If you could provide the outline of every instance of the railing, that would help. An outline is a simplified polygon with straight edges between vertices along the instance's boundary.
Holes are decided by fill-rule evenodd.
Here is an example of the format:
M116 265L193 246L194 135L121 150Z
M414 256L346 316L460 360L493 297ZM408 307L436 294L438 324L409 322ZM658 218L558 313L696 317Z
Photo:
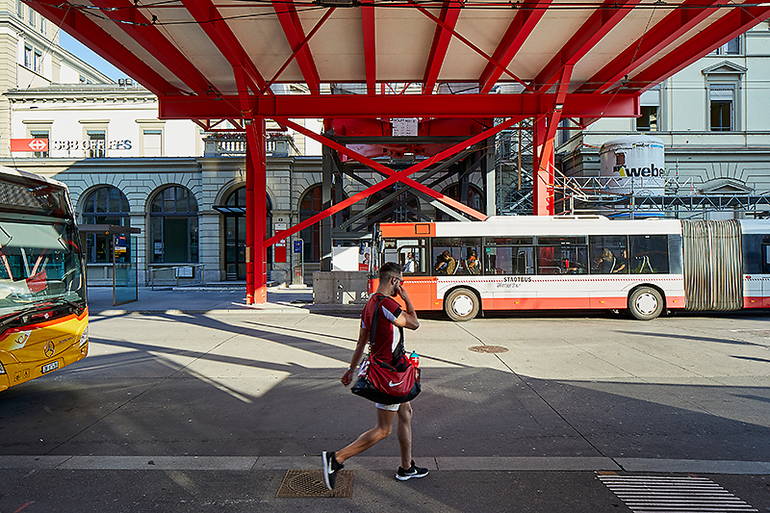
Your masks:
M196 286L205 283L205 264L179 264L177 265L151 265L148 270L147 277L147 281L152 290L161 287L165 288L173 287Z
M596 213L606 215L648 215L652 213L676 217L685 217L711 212L736 210L756 215L770 211L770 191L758 192L750 190L736 192L718 193L702 192L703 181L697 177L685 177L671 176L651 178L639 177L630 178L622 177L566 177L557 173L554 188L554 192L557 197L557 212L564 214L583 214Z
M209 157L245 157L247 144L245 134L233 133L226 134L209 134L204 139L205 147L204 156ZM266 151L267 155L279 157L297 154L298 152L291 135L285 134L271 134L266 141Z

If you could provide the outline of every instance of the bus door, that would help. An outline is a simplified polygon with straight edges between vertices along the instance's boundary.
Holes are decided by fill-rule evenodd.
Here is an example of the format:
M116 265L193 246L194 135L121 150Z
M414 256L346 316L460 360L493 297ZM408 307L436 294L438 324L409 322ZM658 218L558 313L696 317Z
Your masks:
M402 268L406 289L416 309L420 310L433 309L436 293L435 280L429 275L427 243L425 239L384 239L381 263L392 262L399 264Z
M585 236L574 237L568 236L545 236L537 238L537 246L536 250L538 283L538 308L552 308L556 309L579 308L589 308L592 291L592 285L588 279L588 248Z
M623 235L598 235L589 237L589 260L591 279L591 308L606 309L616 309L627 308L627 296L630 289L631 283L627 278L633 263L630 257L628 236ZM634 271L641 272L641 267L647 267L648 260L641 260Z
M744 235L742 244L744 272L744 307L749 308L770 308L770 235L757 234Z
M488 293L483 299L483 307L501 309L525 309L534 308L537 295L537 283L534 279L536 270L535 261L535 249L533 237L490 237L485 239L484 256L484 273L488 279Z

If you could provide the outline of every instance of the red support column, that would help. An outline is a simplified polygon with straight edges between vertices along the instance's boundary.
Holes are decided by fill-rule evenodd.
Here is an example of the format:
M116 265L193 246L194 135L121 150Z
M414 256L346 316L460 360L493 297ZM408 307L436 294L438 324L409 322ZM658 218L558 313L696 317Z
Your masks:
M548 128L545 115L535 119L533 125L534 158L533 165L533 215L553 215L554 211L552 198L553 184L553 168L555 161L553 138L547 139Z
M266 233L266 171L265 122L264 118L255 118L247 127L246 190L246 214L247 228L246 239L247 249L246 253L247 281L246 300L247 304L259 304L267 302L266 249L265 239Z

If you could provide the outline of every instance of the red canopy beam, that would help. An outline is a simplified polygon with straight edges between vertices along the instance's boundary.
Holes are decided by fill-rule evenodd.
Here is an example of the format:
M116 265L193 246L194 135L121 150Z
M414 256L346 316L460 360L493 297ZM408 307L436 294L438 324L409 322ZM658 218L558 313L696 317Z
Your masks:
M95 51L103 58L127 74L133 77L140 83L156 95L178 94L179 90L111 36L94 22L76 8L69 6L65 8L59 7L62 3L57 0L40 0L36 1L24 0L25 3L84 44Z
M272 0L272 5L280 23L288 43L294 53L296 51L296 60L311 94L320 94L320 78L317 70L309 47L303 44L305 37L304 30L293 2L284 0Z
M101 8L103 14L115 22L117 26L130 36L155 57L164 66L198 94L205 94L217 91L200 71L192 64L178 48L174 45L136 8L134 3L128 0L92 0L92 4Z
M392 176L398 172L394 170L362 155L333 140L311 131L306 128L287 119L280 119L280 121L290 128L335 150L387 176ZM400 181L408 186L479 220L486 220L488 216L471 208L424 185L416 181L409 178L402 178Z
M366 81L368 94L372 95L376 94L376 40L375 17L375 10L372 4L362 4L360 8L362 23L362 32L364 51Z
M518 122L521 118L511 118L464 141L456 144L445 150L423 161L396 173L367 189L345 199L325 210L288 229L278 232L265 241L265 246L269 246L344 209L361 200L366 198L408 176L452 156L477 143L494 135ZM361 159L367 158L359 155Z
M487 61L491 63L501 70L501 72L509 76L514 80L522 84L525 88L529 89L529 85L496 61L489 55L468 39L448 24L438 18L414 0L408 0L411 5L413 5L416 10L420 12L435 23L444 30L448 32L476 53L481 56Z
M308 33L296 50L294 50L290 56L285 60L281 67L277 70L273 76L262 89L262 92L268 89L271 85L275 83L291 62L295 60L300 50L304 48L323 25L334 12L337 9L333 7L328 9L318 21L311 31Z
M432 44L428 58L423 79L423 87L422 92L425 94L431 94L434 88L445 58L451 40L452 34L460 14L460 5L450 0L445 0L442 7L439 18L443 24L437 24Z
M552 0L536 0L532 2L521 3L521 8L514 17L492 56L493 60L499 64L498 66L489 61L479 79L481 93L488 93L503 73L502 65L506 69L545 13Z
M688 0L679 7L675 9L652 27L643 35L588 80L586 84L579 88L577 92L603 92L610 88L616 83L642 65L715 12L718 8L705 8L704 6L717 4L721 0Z
M667 54L662 58L632 78L622 88L642 92L659 83L696 61L709 52L747 31L770 16L770 6L759 7L752 1L753 7L737 7L685 42Z
M396 117L446 117L479 118L518 116L537 116L552 111L556 96L550 93L526 93L506 95L474 94L454 95L291 95L255 96L248 98L253 115L273 118ZM238 96L208 97L177 95L162 95L159 99L159 112L162 119L173 119L242 118ZM563 112L565 116L580 117L635 117L639 115L639 102L637 93L599 95L574 93L566 95Z
M241 45L237 38L228 25L222 18L220 13L210 0L182 0L183 4L192 16L198 23L200 27L228 61L233 68L241 68L247 76L251 84L251 89L256 93L265 87L265 81L253 62ZM268 88L267 92L272 93Z
M575 64L592 49L638 4L641 0L606 0L597 8L562 48L541 71L534 80L535 89L540 92L548 90L553 84L552 80L557 77L565 65Z

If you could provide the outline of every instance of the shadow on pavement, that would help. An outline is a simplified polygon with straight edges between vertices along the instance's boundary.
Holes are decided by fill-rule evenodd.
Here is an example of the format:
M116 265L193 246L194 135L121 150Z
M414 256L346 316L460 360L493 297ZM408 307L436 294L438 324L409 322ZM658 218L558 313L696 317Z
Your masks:
M374 423L374 407L338 384L343 365L329 367L326 360L349 361L354 338L254 321L238 325L200 315L153 314L152 320L227 332L234 336L200 350L122 340L119 336L92 340L117 352L102 356L93 356L54 375L12 389L0 395L0 454L303 456L340 448ZM710 386L683 384L574 381L539 379L493 369L495 355L489 355L490 367L472 367L425 354L423 394L415 401L415 455L424 459L433 456L589 456L770 461L770 430L767 413L770 388L763 386ZM550 489L539 505L544 508L558 496L559 485L546 475L522 478L512 473L498 473L493 477L470 473L456 479L428 481L394 488L390 474L363 472L356 486L376 504L403 504L405 489L413 511L466 511L470 500L483 511L510 511L511 503L542 488ZM201 478L164 472L144 487L163 498L163 486L175 496L186 492L193 501L200 490L208 489ZM367 452L367 456L397 456L398 449L395 435ZM608 496L589 487L590 474L584 486L572 511L582 511L591 495L608 501ZM318 359L319 364L297 363L291 358L300 354ZM46 492L25 488L21 479L18 486L34 500ZM250 507L254 492L234 491ZM273 494L277 473L264 477ZM265 342L278 346L280 355L267 352ZM239 476L232 481L245 488L251 481ZM129 473L119 481L139 479L138 475ZM633 334L655 336L659 334L629 331ZM346 343L344 348L326 339ZM707 342L726 342L706 337Z

